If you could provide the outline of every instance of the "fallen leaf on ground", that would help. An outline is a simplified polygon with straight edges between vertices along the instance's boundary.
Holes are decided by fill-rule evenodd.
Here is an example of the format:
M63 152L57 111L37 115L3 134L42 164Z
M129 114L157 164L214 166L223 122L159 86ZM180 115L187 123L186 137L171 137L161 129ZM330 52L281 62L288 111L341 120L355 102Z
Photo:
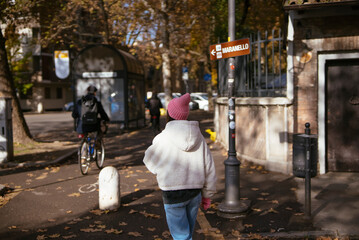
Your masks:
M69 210L65 212L68 214L73 213L71 212L73 211Z
M240 237L240 232L236 230L233 230L233 228L231 234L236 237Z
M48 222L55 222L57 220L53 219L48 219Z
M148 181L148 179L137 179L138 182L142 183Z
M50 238L57 238L61 236L60 234L53 234L48 236Z
M129 214L137 213L139 211L137 211L133 209L132 208L129 212Z
M137 232L129 232L128 235L136 237L140 237L143 235L141 233Z
M106 225L97 225L97 228L105 229L106 227Z
M59 171L60 169L60 167L53 167L50 172L53 173L55 173Z
M43 173L38 177L35 179L40 180L46 178L48 174L46 171L45 173Z
M67 226L66 226L65 225L64 230L68 230L72 228Z
M99 232L103 230L101 229L88 228L86 229L80 229L80 231L89 233L90 232Z
M253 224L244 224L244 227L247 228L253 227Z
M160 204L154 203L152 204L151 205L151 206L156 207L160 207Z
M125 222L121 222L120 221L119 226L124 226L129 225Z
M260 188L251 188L251 190L256 191L260 190L258 189Z
M271 208L267 211L270 212L275 213L279 213L279 212L275 210L272 208Z
M277 200L272 200L271 203L278 204L279 204L279 201Z
M119 230L115 229L111 228L113 229L105 230L105 232L109 234L112 233L116 234L120 234L124 231L123 230Z
M95 224L102 224L102 221L94 221Z
M147 230L152 232L156 230L156 228L147 228Z
M37 232L47 232L47 229L38 229Z
M99 216L100 214L101 216L104 212L99 209L95 209L97 210L92 210L89 212Z
M149 213L148 213L144 211L139 212L146 217L149 218L159 219L160 217L160 215Z
M164 231L162 234L163 237L168 238L171 236L170 232L168 231Z
M65 239L68 239L75 238L78 236L74 234L73 235L63 236L61 236Z
M38 235L36 239L39 240L44 240L46 238L45 235Z
M73 194L69 194L66 196L73 197L79 197L80 195L80 193L71 193Z

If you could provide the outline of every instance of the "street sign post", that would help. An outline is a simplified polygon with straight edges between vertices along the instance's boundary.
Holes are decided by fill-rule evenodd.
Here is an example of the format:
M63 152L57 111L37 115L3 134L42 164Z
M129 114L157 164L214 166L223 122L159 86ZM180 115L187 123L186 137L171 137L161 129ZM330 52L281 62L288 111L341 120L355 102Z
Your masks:
M210 59L212 60L216 60L233 57L239 56L246 55L250 53L250 45L249 40L247 37L246 39L242 39L223 43L212 45L210 47Z
M245 39L230 41L231 39L235 39L235 0L228 0L228 26L229 42L210 46L210 52L211 60L216 60L225 58L229 58L228 63L229 64L227 81L228 85L228 131L229 141L228 158L224 161L225 169L225 195L224 199L218 207L218 215L225 218L237 218L245 216L250 206L250 200L241 200L239 188L240 188L240 161L238 160L235 145L236 126L235 119L235 97L233 96L234 88L235 70L234 57L237 56L246 55L250 53L250 46L249 39Z

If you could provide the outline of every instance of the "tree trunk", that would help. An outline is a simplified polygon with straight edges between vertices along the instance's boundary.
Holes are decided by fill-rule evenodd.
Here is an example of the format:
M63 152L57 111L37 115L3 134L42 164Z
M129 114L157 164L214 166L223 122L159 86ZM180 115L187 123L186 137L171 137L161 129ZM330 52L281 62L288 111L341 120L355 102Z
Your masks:
M163 85L164 88L166 107L172 98L171 85L171 76L170 55L170 38L168 28L168 14L167 16L168 10L168 1L166 0L161 0L161 18L162 42L162 63Z
M19 100L16 95L16 92L12 74L9 67L5 45L6 40L3 35L0 29L0 97L8 97L12 98L12 114L13 136L13 141L15 142L24 144L32 142L33 140L21 109Z
M99 1L100 9L101 9L104 23L105 33L105 44L109 44L110 42L110 37L108 21L108 15L106 11L104 1L102 0Z

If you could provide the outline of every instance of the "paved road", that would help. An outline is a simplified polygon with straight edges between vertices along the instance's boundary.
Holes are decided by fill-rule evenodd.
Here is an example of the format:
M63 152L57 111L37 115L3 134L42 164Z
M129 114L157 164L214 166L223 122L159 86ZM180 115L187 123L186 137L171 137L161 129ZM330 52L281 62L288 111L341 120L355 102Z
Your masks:
M45 141L56 141L54 140L63 141L67 141L72 139L76 136L73 133L73 128L74 124L73 119L71 116L71 112L50 112L42 114L30 113L25 113L25 119L27 123L31 133L36 140Z

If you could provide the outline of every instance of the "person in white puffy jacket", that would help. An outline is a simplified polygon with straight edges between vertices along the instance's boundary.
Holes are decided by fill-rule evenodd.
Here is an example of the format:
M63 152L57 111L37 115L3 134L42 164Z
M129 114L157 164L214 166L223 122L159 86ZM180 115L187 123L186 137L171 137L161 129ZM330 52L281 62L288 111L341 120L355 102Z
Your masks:
M158 184L162 192L167 223L173 239L192 239L193 232L198 210L201 205L204 210L209 209L211 201L210 199L216 191L216 176L214 162L211 153L203 136L200 131L198 121L188 121L190 96L188 93L178 98L172 99L169 103L167 109L167 123L165 129L158 135L154 139L151 146L146 150L143 162L144 162L149 171L156 175Z

